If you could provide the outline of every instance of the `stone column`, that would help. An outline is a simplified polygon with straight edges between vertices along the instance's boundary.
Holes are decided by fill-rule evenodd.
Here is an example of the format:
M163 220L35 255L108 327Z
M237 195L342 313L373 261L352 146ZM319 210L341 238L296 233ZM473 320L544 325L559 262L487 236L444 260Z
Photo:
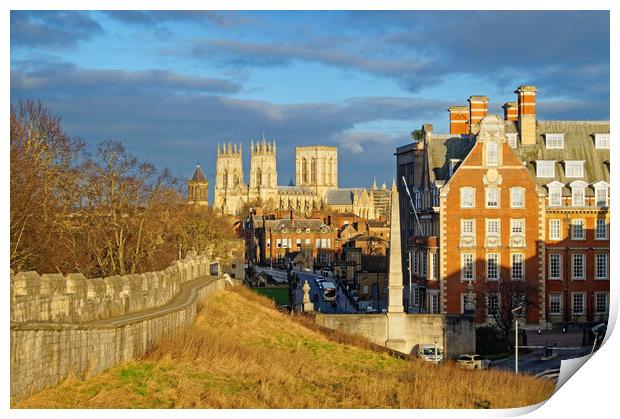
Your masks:
M387 347L403 353L407 353L407 342L405 333L406 319L406 315L403 308L403 281L400 225L399 202L399 195L395 184L393 184L391 194L390 242L389 261L389 269L388 286L389 290L388 301L387 323L388 329L388 338L385 344Z

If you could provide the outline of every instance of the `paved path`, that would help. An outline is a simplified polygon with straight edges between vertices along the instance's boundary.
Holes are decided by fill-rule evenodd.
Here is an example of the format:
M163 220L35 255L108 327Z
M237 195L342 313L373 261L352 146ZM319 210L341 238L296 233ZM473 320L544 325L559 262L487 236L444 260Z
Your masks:
M295 291L295 304L298 305L302 303L303 299L303 283L307 280L310 287L310 292L309 292L311 300L315 305L315 310L322 313L332 314L339 313L357 313L357 311L344 293L341 287L337 287L337 301L333 303L323 300L323 293L316 280L317 276L322 275L318 273L316 274L310 272L294 271L300 278L299 286ZM335 284L335 281L331 275L325 279Z
M173 312L185 308L191 304L195 299L199 289L218 279L218 277L212 276L205 276L192 280L188 281L182 284L179 294L170 302L165 305L142 311L127 314L110 318L82 323L83 325L92 326L110 326L112 327L135 322Z

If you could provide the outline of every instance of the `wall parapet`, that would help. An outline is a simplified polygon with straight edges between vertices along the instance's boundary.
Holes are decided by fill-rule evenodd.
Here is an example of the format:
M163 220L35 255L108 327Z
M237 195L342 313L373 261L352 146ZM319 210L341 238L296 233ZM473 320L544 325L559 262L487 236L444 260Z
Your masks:
M212 260L210 251L199 254L192 253L182 260L178 260L162 271L138 274L116 275L103 278L86 278L82 273L71 273L65 276L58 274L46 274L40 275L35 271L11 273L10 288L11 301L10 308L11 323L80 323L104 319L147 310L167 304L178 294L182 284L197 278L209 275L210 267Z

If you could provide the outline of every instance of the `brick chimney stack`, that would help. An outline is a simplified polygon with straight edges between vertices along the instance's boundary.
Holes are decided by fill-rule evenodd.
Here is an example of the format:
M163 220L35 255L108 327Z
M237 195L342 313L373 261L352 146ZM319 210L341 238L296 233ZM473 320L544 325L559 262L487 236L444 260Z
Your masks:
M536 94L537 90L535 86L521 85L515 92L518 96L518 116L519 134L523 145L536 145Z
M470 123L470 127L478 123L482 119L487 116L488 112L488 96L471 96L468 100L470 105L469 106L470 115L469 119Z
M517 121L518 119L518 106L517 102L507 102L503 105L504 113L504 119L507 121Z
M448 108L450 116L450 134L454 134L458 135L463 134L469 134L469 110L467 106L452 106Z

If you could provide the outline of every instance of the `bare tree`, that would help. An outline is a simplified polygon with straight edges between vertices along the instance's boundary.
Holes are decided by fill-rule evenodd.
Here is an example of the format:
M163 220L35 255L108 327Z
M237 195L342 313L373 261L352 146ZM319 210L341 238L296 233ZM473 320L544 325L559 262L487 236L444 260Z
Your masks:
M10 125L10 240L11 247L10 264L14 270L34 269L60 270L57 256L66 237L65 225L63 216L75 201L75 186L78 179L74 164L83 146L81 141L70 138L61 128L59 119L53 116L40 102L30 101L23 101L11 106Z
M488 316L491 320L491 324L498 332L501 338L505 343L508 348L511 339L515 318L512 310L517 307L523 307L526 313L528 308L536 306L537 288L525 280L505 280L503 281L487 281L485 284L485 297L484 305Z

